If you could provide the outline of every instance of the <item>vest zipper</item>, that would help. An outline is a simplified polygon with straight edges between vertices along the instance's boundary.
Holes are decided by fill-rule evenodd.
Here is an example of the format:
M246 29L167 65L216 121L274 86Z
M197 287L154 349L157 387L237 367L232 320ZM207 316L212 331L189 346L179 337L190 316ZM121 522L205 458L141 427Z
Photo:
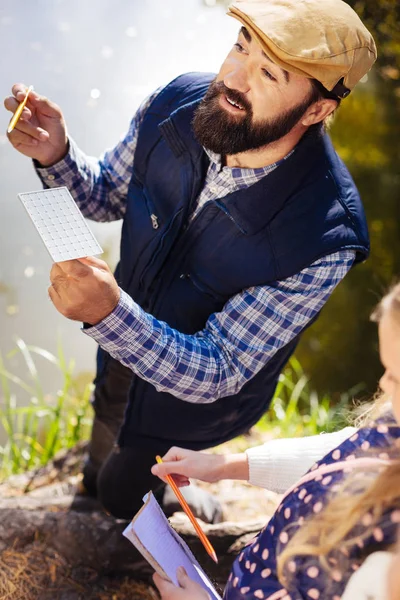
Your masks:
M196 289L207 296L217 301L222 299L222 297L220 297L216 294L213 293L208 289L195 277L194 278L192 274L188 273L189 274L184 274L180 276L183 280L185 278L189 280L190 280L195 289Z
M215 203L229 218L239 230L242 234L246 235L246 231L237 223L230 213L227 208L223 203L218 200L214 200Z
M151 200L143 190L143 193L145 198L146 204L150 217L153 229L158 229L160 225L158 217L155 212L155 207L152 201Z
M143 284L144 279L148 272L148 271L154 263L158 257L162 249L164 242L165 238L168 234L172 227L175 221L180 214L184 208L180 208L175 214L172 219L170 223L165 231L162 236L158 246L151 259L141 275L139 282L139 286L140 288ZM158 229L158 225L156 227L152 226Z

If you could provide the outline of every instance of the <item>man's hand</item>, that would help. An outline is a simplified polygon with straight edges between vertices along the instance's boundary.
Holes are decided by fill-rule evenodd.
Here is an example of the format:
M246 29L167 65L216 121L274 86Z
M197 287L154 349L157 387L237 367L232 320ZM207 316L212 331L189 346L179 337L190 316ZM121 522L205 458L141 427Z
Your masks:
M68 141L65 122L60 108L43 96L31 91L26 105L13 131L7 135L12 145L21 153L38 161L43 166L53 165L63 158L68 153ZM12 89L12 96L7 97L4 101L5 108L14 114L20 102L24 99L27 87L23 84L15 84Z
M210 454L184 449L177 447L172 447L162 458L163 462L160 464L156 464L151 468L151 472L166 482L166 475L171 474L178 486L182 487L190 484L189 477L203 481L211 483L224 479L238 479L247 480L249 475L247 457L245 453L228 455Z
M51 285L48 290L49 295L57 310L67 318L84 322L94 326L110 314L119 302L120 290L116 281L107 264L103 261L94 257L88 257L77 260L64 261L53 265L50 275Z
M177 570L177 577L180 587L175 586L174 584L164 579L156 573L153 576L154 582L161 596L161 600L210 600L210 595L200 585L189 578L183 567L179 567Z

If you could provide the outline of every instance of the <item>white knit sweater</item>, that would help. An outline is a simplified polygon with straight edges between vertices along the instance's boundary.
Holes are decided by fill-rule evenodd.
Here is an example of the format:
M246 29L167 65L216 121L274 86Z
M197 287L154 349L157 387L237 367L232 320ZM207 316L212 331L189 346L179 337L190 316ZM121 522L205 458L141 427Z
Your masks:
M353 427L347 427L337 432L299 438L274 439L258 447L251 448L246 451L249 467L249 482L253 485L271 490L278 493L283 493L301 477L315 463L350 436L357 430Z

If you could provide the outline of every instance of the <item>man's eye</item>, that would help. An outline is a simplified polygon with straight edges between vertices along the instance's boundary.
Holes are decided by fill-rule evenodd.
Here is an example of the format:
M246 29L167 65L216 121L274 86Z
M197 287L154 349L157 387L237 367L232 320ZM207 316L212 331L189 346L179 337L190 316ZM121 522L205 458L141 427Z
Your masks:
M234 44L234 48L239 52L245 51L244 50L244 49L242 45L238 42Z
M272 81L276 81L276 78L266 69L262 69L263 74Z

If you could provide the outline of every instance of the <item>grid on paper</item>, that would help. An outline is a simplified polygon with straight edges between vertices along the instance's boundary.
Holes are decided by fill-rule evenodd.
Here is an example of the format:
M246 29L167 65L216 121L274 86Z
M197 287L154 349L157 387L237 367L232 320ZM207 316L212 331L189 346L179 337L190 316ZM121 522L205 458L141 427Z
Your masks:
M101 254L103 251L87 224L77 205L66 187L61 187L17 194L32 220L53 260L57 262Z

